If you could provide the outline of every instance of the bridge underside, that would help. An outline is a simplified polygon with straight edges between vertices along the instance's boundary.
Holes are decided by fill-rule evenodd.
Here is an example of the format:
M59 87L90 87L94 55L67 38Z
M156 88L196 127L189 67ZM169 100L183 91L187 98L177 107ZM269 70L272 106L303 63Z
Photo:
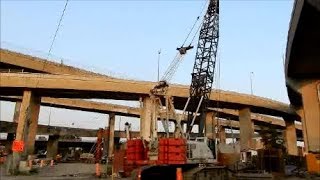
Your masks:
M288 35L285 70L286 74L286 83L289 97L291 104L296 110L296 111L301 117L304 130L304 139L306 146L306 150L310 152L320 152L320 134L319 130L320 124L320 48L320 1L316 0L296 0L295 2L290 25L290 29Z
M298 0L295 5L296 8L292 15L291 26L289 31L287 51L287 56L286 73L288 77L295 78L311 78L320 77L320 51L320 25L319 21L320 17L320 8L319 1L313 0Z

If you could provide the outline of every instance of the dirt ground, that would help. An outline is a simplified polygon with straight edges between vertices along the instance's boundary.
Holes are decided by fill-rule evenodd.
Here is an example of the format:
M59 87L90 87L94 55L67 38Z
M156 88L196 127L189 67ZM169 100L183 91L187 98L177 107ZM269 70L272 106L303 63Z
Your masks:
M18 175L20 176L9 176L5 174L6 169L4 165L0 165L0 180L49 180L72 179L70 180L77 179L99 179L94 177L95 169L95 164L75 163L59 163L59 164L52 166L54 167L47 166L39 169L38 173L26 176ZM297 180L301 180L301 178L291 177L287 178L279 178L282 179ZM106 172L106 166L102 164L101 170L102 168L102 172ZM129 178L121 178L123 180L127 180L131 178ZM100 178L103 179L112 179L110 178ZM275 179L280 179L276 177L275 177ZM120 178L115 178L115 179L119 179Z
M0 172L0 179L3 180L21 180L19 179L26 180L34 180L34 179L38 180L61 179L95 179L94 172L95 174L95 164L75 163L59 163L59 164L52 166L54 167L47 166L39 169L38 173L32 174L33 175L24 176L18 175L20 176L9 176L5 174L6 169L4 165L0 166L1 171ZM102 165L101 169L103 173L107 170L105 165ZM112 179L110 178L102 178L105 179Z

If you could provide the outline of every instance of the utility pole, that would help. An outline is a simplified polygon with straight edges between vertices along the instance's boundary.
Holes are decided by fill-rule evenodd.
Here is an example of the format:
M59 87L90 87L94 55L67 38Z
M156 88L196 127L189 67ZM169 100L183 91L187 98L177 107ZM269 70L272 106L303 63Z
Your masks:
M253 79L254 73L252 72L250 72L250 85L251 91L251 95L253 95Z
M159 68L160 64L160 60L161 48L158 52L158 68L157 81L161 80L159 79L160 71L160 66Z

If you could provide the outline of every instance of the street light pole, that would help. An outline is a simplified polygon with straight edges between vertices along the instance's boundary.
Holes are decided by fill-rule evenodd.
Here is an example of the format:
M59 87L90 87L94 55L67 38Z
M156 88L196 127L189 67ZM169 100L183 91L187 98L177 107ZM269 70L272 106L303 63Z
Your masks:
M159 68L160 64L160 60L161 48L158 52L158 68L157 81L159 81L160 67Z
M251 91L251 95L253 95L253 79L254 73L252 72L250 72L250 85Z

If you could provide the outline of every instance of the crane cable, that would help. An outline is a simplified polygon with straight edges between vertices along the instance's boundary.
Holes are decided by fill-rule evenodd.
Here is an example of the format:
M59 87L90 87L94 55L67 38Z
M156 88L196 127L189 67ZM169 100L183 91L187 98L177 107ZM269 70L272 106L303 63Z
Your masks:
M197 18L192 27L184 41L182 45L181 46L183 47L189 37L193 30L195 26L200 18L200 16L197 16Z
M182 47L184 46L186 42L193 30L199 20L201 15L202 15L204 10L205 10L205 6L206 7L208 2L210 1L208 0L206 0L205 4L204 4L200 13L197 17L192 27L184 41L181 47ZM192 40L190 44L191 45L195 36L196 35L194 35ZM201 27L202 23L201 23L199 27ZM197 32L198 32L200 28L198 28ZM196 32L195 34L197 34Z
M59 30L61 25L61 23L64 17L66 10L69 0L66 0L63 10L61 15L55 32L49 49L46 60L48 61L50 55L55 41ZM52 104L50 104L49 113L49 118L48 116L49 121L48 122L48 126L50 126L51 118ZM42 71L44 70L46 63L45 61L43 64ZM38 79L36 87L38 86L39 81Z
M190 46L192 44L196 36L200 30L202 26L203 22L199 25L199 26L192 39L190 43Z
M220 99L221 93L220 87L221 88L220 84L221 86L220 81L220 73L221 75L220 71L221 73L220 68L220 52L217 52L217 64L218 68L217 66L216 76L217 88L216 87L218 97L217 100L217 108L218 110L220 106L220 102L219 104L221 97ZM216 132L220 134L221 128L220 127L220 119L218 119L217 124L218 129L217 127L218 132ZM221 112L217 111L217 115L215 116L219 117L219 113ZM220 137L220 136L219 134L219 139Z
M54 36L50 46L47 59L48 59L52 50L53 46L54 43L58 32L60 28L61 24L62 21L67 7L69 0L66 0L66 2L64 8L60 17L58 25L54 34Z
M179 66L179 65L183 59L185 55L186 54L181 54L178 51L174 58L171 62L169 66L163 75L161 79L161 81L167 81L167 82L171 80L173 76L173 75ZM181 46L182 48L185 45L189 37L193 31L196 26L196 25L204 11L209 1L210 0L206 0L205 4L204 4L200 13L197 17L192 27L187 35L187 36ZM189 45L190 46L192 44L202 25L202 22L193 36L193 37Z

